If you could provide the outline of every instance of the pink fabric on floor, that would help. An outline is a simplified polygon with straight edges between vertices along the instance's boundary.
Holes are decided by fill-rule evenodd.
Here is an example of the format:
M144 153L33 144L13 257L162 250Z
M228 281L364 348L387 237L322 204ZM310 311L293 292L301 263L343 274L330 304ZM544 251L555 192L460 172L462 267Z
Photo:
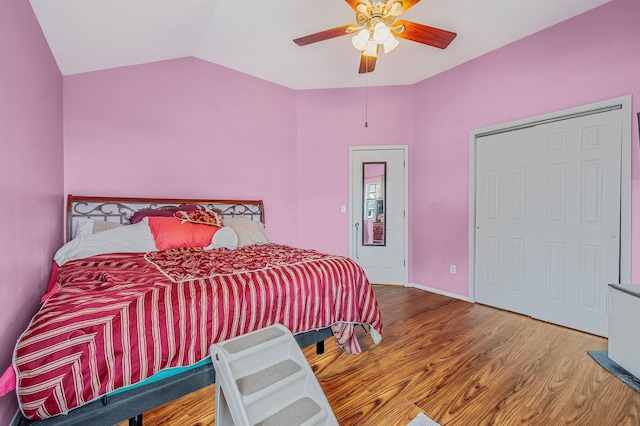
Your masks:
M0 397L3 396L12 391L16 388L16 378L15 371L11 365L0 378Z

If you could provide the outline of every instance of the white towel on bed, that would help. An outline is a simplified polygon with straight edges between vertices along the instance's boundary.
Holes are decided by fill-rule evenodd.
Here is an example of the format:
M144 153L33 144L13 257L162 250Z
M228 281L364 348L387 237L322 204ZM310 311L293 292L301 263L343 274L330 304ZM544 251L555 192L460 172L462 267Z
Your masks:
M208 246L203 248L205 250L209 250L217 248L226 248L232 250L236 249L238 245L238 237L236 233L233 228L227 227L222 227L215 233L212 239L212 243Z

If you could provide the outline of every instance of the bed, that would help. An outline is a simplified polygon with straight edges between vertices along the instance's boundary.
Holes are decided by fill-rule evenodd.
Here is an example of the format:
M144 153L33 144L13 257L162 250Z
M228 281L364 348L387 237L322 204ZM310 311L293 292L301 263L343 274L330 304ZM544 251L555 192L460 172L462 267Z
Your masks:
M264 228L264 204L258 200L213 200L80 197L69 195L67 205L67 243L55 256L62 265L54 269L45 302L15 346L14 363L18 378L17 392L22 414L19 425L94 424L110 425L128 419L131 425L142 425L142 413L215 382L215 372L207 358L209 344L278 322L290 328L301 347L324 342L331 335L346 353L361 352L354 329L361 325L377 343L381 340L382 325L375 297L362 269L348 258L285 246L270 242L259 231ZM220 220L208 247L190 242L173 247L176 217L180 218L181 230L187 226L212 229L210 220ZM97 241L133 234L141 230L151 237L152 250L147 242L131 251L117 247L95 252L85 250ZM187 206L196 210L188 214Z

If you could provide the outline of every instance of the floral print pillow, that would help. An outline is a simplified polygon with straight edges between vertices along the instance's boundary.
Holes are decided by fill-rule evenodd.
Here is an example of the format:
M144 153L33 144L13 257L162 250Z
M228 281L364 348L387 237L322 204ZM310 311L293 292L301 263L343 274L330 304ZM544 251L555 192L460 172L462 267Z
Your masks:
M182 223L189 222L199 224L210 225L220 227L224 227L222 219L217 212L209 211L205 211L195 210L193 211L178 211L174 213L174 216L182 221Z

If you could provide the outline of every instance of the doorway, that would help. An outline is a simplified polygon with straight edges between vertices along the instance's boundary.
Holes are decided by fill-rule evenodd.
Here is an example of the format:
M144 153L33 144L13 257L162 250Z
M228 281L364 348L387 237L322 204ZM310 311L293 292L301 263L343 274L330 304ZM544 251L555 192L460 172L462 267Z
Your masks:
M350 147L350 240L349 249L350 257L361 266L372 284L406 285L408 279L408 272L407 256L408 252L407 205L408 193L407 154L408 146L382 146L378 147Z
M608 284L612 282L630 282L631 125L631 100L629 96L478 131L471 132L470 219L470 295L472 300L606 337L608 330Z

